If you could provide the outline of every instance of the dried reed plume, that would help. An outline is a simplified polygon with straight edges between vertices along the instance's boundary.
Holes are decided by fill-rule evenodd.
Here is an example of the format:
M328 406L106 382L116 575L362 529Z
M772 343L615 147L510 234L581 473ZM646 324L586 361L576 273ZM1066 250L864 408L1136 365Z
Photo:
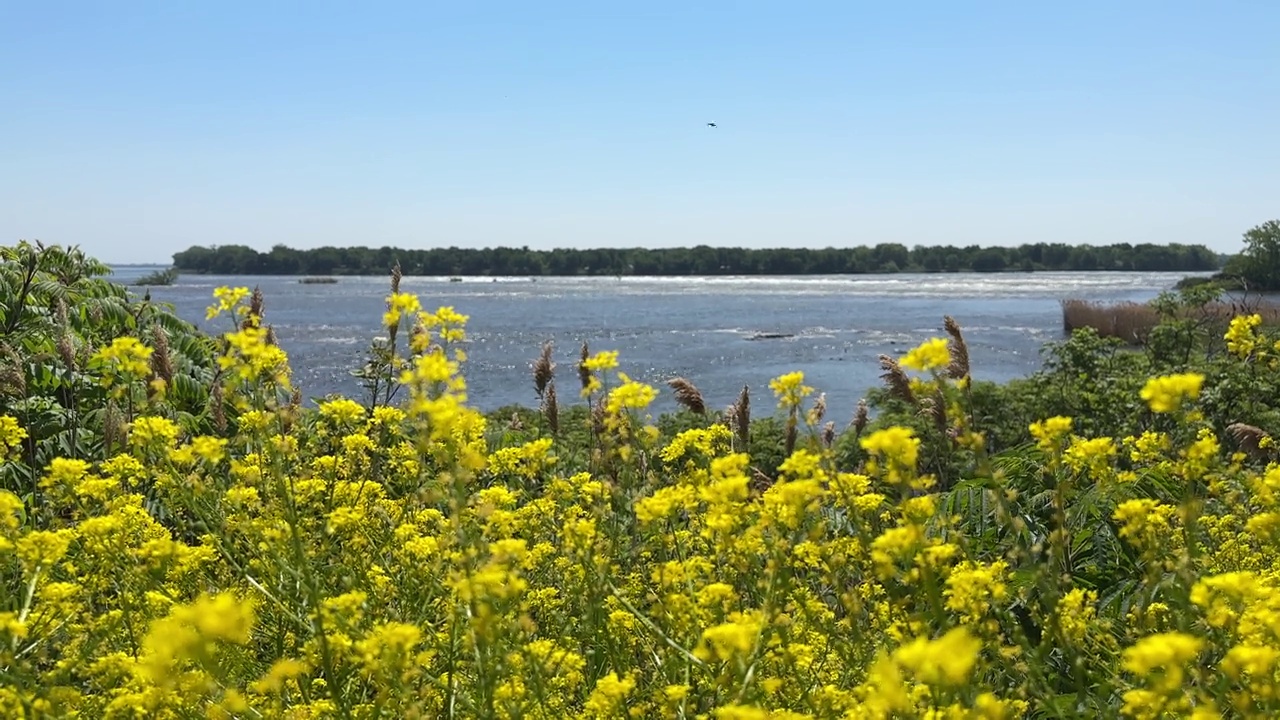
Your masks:
M542 412L553 434L558 434L559 430L558 403L554 381L549 382L545 393L542 397Z
M7 344L0 344L0 394L11 396L21 397L27 395L27 387L23 363L12 347Z
M605 406L603 398L591 405L591 420L593 431L597 436L602 435L606 429L605 424Z
M392 296L398 294L402 275L399 262L396 261L391 272L391 292ZM388 333L387 344L394 348L400 327L400 321L388 325L387 329ZM393 307L390 298L386 304L388 311Z
M867 402L865 398L859 400L853 421L850 426L853 428L855 437L859 437L866 427L869 421L869 410Z
M280 417L282 432L286 434L293 428L301 413L302 399L302 394L300 388L294 388L291 393L289 402L283 410L279 413Z
M824 426L822 436L823 443L826 447L830 447L833 445L836 435L836 426L834 421L828 421Z
M744 446L749 443L750 431L750 404L749 387L745 384L736 402L731 405L728 412L730 422Z
M952 316L946 315L944 319L944 329L951 337L953 341L950 346L951 361L947 369L947 375L953 379L960 379L970 376L970 360L968 350L959 325Z
M580 361L578 365L578 374L583 390L585 390L590 386L591 376L591 371L587 368L586 363L590 356L589 351L588 343L583 341L580 354Z
M225 413L223 388L221 382L215 381L212 387L210 395L210 410L214 426L220 433L225 432L227 425Z
M59 336L56 342L56 346L59 356L68 369L74 371L77 366L75 348L70 334L64 329Z
M241 323L241 329L246 330L252 327L259 327L263 316L264 308L264 295L259 287L255 286L250 298L249 312Z
M160 325L153 325L152 330L153 352L151 358L151 365L153 373L167 383L172 382L174 374L171 351L167 332Z
M1267 454L1261 446L1262 441L1270 436L1263 430L1255 426L1237 422L1230 425L1226 428L1242 450L1255 459L1263 457Z
M124 414L114 401L109 401L103 417L103 440L106 448L122 447L126 441L126 420Z
M519 412L513 410L512 414L508 422L508 428L513 431L519 431L524 429L524 424L520 417Z
M752 475L749 481L749 487L754 491L759 492L763 492L769 489L774 483L774 479L766 474L756 466L751 466Z
M418 340L427 330L419 319L412 327L410 333L410 348L418 346Z
M705 415L706 408L703 396L696 386L690 381L682 377L678 377L668 380L667 385L673 389L676 402L690 411L700 415Z
M945 399L940 392L936 392L919 400L919 416L932 419L939 430L945 430L948 426L948 422Z
M553 381L556 364L552 359L553 345L552 341L546 341L543 345L539 357L531 365L535 390L538 398L542 399L549 384Z
M278 338L272 325L268 325L265 340L266 344L272 346L278 345Z
M880 377L888 386L891 394L911 404L916 404L915 396L911 389L908 377L899 364L897 360L887 355L883 354L879 356L880 367L885 371Z
M820 423L825 416L827 408L826 394L823 391L816 399L812 408L812 415L814 424Z

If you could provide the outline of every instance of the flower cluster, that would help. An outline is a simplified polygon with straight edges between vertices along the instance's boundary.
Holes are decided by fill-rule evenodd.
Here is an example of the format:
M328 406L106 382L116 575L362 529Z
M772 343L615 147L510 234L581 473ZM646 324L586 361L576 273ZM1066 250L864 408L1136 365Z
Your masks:
M288 381L287 359L241 304L248 292L223 289L211 314L230 313L241 321L222 341L233 416L219 435L156 403L131 415L99 457L59 457L31 468L22 452L28 431L18 415L0 415L0 478L21 480L0 493L0 717L319 717L1006 718L1030 716L1275 717L1280 703L1280 466L1262 456L1228 455L1216 430L1186 409L1201 399L1204 376L1189 374L1154 377L1140 392L1150 423L1127 437L1086 437L1087 417L1055 416L1031 423L1027 444L991 458L966 402L967 378L934 371L957 364L958 341L930 340L901 358L900 365L929 375L898 389L920 408L911 425L875 422L844 442L815 427L826 406L795 372L773 380L786 434L752 446L715 416L664 433L645 415L658 390L619 371L617 352L584 353L579 369L590 407L579 433L492 423L466 404L466 317L449 308L424 313L415 295L392 294L383 324L413 328L400 377L409 395L399 408L330 397L311 410L279 403L258 385ZM95 381L145 380L146 347L121 337L99 349ZM1232 324L1237 357L1248 336L1266 343L1253 324Z

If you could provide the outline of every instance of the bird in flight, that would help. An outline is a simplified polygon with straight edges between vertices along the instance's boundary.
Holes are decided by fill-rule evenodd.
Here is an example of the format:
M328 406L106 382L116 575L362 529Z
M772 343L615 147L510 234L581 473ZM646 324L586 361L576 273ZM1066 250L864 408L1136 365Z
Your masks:
M710 122L706 124L708 125L708 126L713 128L718 127L716 123L712 122Z

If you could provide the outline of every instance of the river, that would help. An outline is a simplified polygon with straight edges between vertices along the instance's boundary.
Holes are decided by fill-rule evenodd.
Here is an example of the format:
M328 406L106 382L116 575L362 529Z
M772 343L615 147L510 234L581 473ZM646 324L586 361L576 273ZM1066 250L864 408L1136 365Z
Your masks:
M577 400L575 363L583 340L593 350L619 350L622 371L661 387L657 410L674 408L665 379L685 375L701 389L710 407L720 409L732 402L744 385L750 385L757 414L774 403L766 383L779 374L802 369L808 383L827 393L832 418L848 417L868 388L878 383L878 354L900 355L928 337L941 335L944 314L955 317L967 337L975 378L1002 381L1032 373L1041 366L1043 343L1063 338L1059 300L1145 301L1174 286L1184 273L1094 273L921 274L783 277L629 277L483 278L405 277L401 290L418 294L427 309L448 305L469 316L467 377L471 404L483 410L537 402L528 368L544 341L554 341L560 401ZM180 316L211 332L225 332L226 320L207 322L204 314L216 286L260 286L266 297L266 317L290 357L296 383L309 398L339 392L358 397L359 384L348 372L360 365L371 339L378 335L389 279L381 277L341 277L336 284L302 284L297 277L183 275L173 286L151 288L153 299L172 304ZM118 282L139 277L151 268L115 267Z

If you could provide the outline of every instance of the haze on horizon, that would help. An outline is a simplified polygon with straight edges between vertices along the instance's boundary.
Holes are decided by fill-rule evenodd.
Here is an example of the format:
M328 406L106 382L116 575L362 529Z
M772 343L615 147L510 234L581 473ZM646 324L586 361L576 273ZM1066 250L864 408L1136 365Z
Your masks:
M600 3L378 4L12 2L0 8L0 84L0 243L28 239L76 245L112 263L162 262L191 245L465 247L744 246L748 247L1064 243L1202 243L1219 252L1236 252L1244 230L1280 215L1280 138L1274 128L1280 105L1280 4L1257 2L1087 2L1062 5L1012 2L887 4L883 3L651 3L623 9Z

